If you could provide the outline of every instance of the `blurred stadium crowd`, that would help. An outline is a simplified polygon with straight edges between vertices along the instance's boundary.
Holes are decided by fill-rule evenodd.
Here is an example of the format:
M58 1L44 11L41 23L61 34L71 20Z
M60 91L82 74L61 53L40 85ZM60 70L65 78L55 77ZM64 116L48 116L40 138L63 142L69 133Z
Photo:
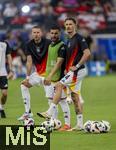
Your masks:
M115 29L116 31L116 0L24 0L19 0L21 1L15 0L1 0L0 3L0 40L7 40L9 44L13 49L13 53L12 55L14 68L18 70L18 74L22 73L22 71L25 75L25 67L26 58L23 49L23 43L24 43L30 39L30 30L32 26L39 24L44 28L45 35L49 37L49 29L50 25L54 23L54 22L59 24L62 28L62 34L61 38L65 40L65 35L64 28L63 24L66 17L69 16L73 16L77 19L79 30L85 37L88 43L89 47L93 46L93 41L91 37L91 34L107 31L114 32ZM95 60L100 59L101 56L97 57L96 56L96 52L93 52L93 56L92 59ZM105 57L104 54L102 59L106 60L106 55ZM91 49L95 49L95 47Z
M106 28L108 20L109 21L116 21L116 15L115 0L64 0L27 0L23 1L23 0L18 1L16 0L8 1L4 0L3 2L0 2L0 26L4 28L4 27L8 27L9 25L14 28L15 27L22 27L22 26L26 28L28 24L33 24L38 22L43 25L44 24L46 29L48 29L49 25L53 22L55 21L59 23L62 27L64 19L69 15L74 15L76 16L79 23L79 27L86 27L90 29L91 30L102 29Z

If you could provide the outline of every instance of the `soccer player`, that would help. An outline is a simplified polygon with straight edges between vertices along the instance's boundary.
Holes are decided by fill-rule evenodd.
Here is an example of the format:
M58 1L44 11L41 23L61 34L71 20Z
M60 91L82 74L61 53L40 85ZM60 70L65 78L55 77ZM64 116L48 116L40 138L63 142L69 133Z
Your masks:
M9 79L13 77L12 64L11 49L8 44L9 43L0 41L0 87L2 95L1 94L0 103L0 118L6 118L6 115L4 110L4 106L7 100L8 86L8 79ZM9 73L7 75L6 62L7 61L9 69Z
M60 27L57 25L53 25L50 29L51 44L49 46L48 51L48 55L46 69L46 77L44 81L44 84L50 86L45 86L46 96L48 98L49 102L49 104L51 104L53 99L54 93L55 83L61 79L64 75L65 64L66 52L66 46L63 41L60 40ZM66 129L70 129L70 110L68 104L66 100L66 96L64 92L64 90L62 90L61 99L60 97L59 103L61 107L64 114L64 116L65 124L63 128ZM56 110L52 115L52 118L57 118L57 107Z
M47 112L39 113L41 118L41 116L45 118L51 118L51 114L53 113L56 108L61 96L62 89L65 87L67 87L71 90L71 94L74 104L76 115L77 118L76 125L74 128L70 129L70 131L75 130L82 130L83 128L83 114L82 105L79 98L81 87L82 81L86 75L86 69L84 63L85 65L86 61L90 58L90 51L87 44L85 40L82 36L77 33L77 26L76 22L74 18L66 18L64 25L65 24L66 31L69 37L68 44L68 46L66 58L67 58L66 65L66 70L67 74L57 83L56 88L56 94L55 94L52 102Z
M17 120L24 120L26 118L31 117L34 115L31 113L30 98L29 88L33 87L35 85L39 85L43 84L44 77L46 66L48 50L48 47L51 41L43 37L42 30L40 26L34 26L32 29L32 40L31 40L26 44L25 51L27 58L26 69L27 67L27 74L26 79L22 81L21 86L21 91L24 102L25 109L25 113ZM32 74L33 66L34 65L35 70Z

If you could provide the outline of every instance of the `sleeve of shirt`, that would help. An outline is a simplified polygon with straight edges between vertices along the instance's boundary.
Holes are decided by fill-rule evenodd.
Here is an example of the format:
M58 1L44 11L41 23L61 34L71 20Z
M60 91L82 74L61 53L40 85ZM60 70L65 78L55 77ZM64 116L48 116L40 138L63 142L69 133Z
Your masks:
M7 46L6 47L6 55L11 54L12 50L8 43L6 42L5 42Z
M66 45L63 44L59 49L58 52L58 57L65 58L66 56Z
M84 37L80 36L79 41L82 52L83 51L86 49L88 49L88 45Z

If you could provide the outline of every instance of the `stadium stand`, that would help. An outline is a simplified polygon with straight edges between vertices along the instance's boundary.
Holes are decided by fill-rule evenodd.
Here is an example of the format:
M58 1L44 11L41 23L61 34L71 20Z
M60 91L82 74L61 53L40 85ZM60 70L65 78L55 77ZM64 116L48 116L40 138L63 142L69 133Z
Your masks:
M13 58L20 57L21 58L16 60L21 62L19 64L25 65L25 59L23 49L23 43L29 39L30 37L29 31L32 26L35 25L39 24L43 26L45 33L45 34L49 36L48 31L51 24L55 22L58 23L64 30L63 23L64 23L64 19L68 16L74 16L77 20L80 31L87 30L93 39L92 41L94 42L94 35L99 34L114 33L112 34L116 33L116 0L70 0L35 0L19 0L21 1L15 0L10 0L12 1L5 0L1 0L0 3L0 40L7 40L13 48ZM115 53L116 50L112 43L110 38L109 40L109 49L105 51L103 55L102 56L102 60L106 61L106 58L112 62L111 55ZM101 60L101 58L95 56L99 55L99 51L104 51L100 49L101 50L96 51L96 47L94 47L92 52L93 54L92 60L95 61L95 57L98 59L96 60ZM97 42L99 45L103 45L107 46L105 42L100 42L100 40L98 37ZM114 54L113 57L113 64L115 64L116 60ZM66 35L62 34L63 39ZM62 33L65 33L63 29ZM104 60L104 55L106 56ZM114 40L116 37L112 39ZM96 43L96 39L95 37L95 41ZM111 53L110 55L108 54Z

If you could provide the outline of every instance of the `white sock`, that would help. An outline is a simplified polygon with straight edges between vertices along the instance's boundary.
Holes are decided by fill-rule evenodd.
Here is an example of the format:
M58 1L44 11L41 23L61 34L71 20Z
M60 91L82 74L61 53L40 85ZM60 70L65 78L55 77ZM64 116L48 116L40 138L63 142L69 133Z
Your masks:
M4 105L0 104L0 110L4 110L3 106Z
M57 106L56 104L52 103L51 104L47 112L48 115L51 116L56 112Z
M70 127L70 109L68 104L66 100L65 98L65 100L61 100L59 103L61 107L64 114L64 118L65 124L69 125Z
M30 106L30 97L29 88L28 88L25 86L21 84L21 89L22 97L24 101L25 111L27 113L29 113L31 107Z
M52 118L55 119L59 118L58 117L58 106L56 106L56 111L54 111L53 115L52 113ZM48 99L48 101L49 107L51 105L52 101L52 99Z
M77 117L77 126L81 128L83 128L83 114L78 114Z

